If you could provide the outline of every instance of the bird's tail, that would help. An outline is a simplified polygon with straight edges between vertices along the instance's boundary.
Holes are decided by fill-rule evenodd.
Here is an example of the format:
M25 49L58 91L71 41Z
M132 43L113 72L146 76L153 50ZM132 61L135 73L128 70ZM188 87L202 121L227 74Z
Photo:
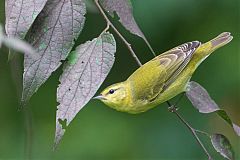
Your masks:
M233 38L231 35L232 34L228 32L224 32L222 33L215 38L201 45L196 51L195 58L194 56L195 60L196 61L201 62L206 58L213 52L217 49L229 43Z
M224 32L222 33L218 36L210 41L211 45L211 48L212 52L217 49L229 43L233 38L234 37L230 35L232 34L228 32Z

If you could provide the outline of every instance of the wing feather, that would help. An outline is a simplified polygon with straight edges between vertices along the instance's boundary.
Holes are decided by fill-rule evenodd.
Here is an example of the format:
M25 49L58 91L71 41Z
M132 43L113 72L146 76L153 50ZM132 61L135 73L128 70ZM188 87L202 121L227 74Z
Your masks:
M166 66L168 75L169 75L166 79L166 81L161 92L161 94L165 90L175 81L177 77L182 71L184 69L191 59L193 54L198 47L199 47L201 43L197 41L191 41L193 42L188 42L181 45L163 54L162 56L170 59L172 63L168 66ZM161 62L161 54L160 56L160 64ZM172 55L176 56L173 58L172 58L173 56Z
M130 81L131 85L131 89L134 93L133 97L136 99L152 101L160 94L166 90L176 79L178 75L179 75L189 62L191 60L192 56L197 48L199 47L201 43L197 41L191 41L193 42L188 42L183 44L168 51L156 57L152 60L148 62L134 72L128 79Z

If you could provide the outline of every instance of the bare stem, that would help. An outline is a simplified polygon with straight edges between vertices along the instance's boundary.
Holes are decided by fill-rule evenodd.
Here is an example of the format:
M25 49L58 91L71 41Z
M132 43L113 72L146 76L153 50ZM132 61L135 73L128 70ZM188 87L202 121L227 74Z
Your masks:
M177 111L177 109L175 105L171 105L171 104L168 100L167 103L169 107L169 111L175 114L181 121L191 132L198 143L204 151L207 156L208 156L208 160L212 160L212 159L211 155L210 155L205 147L198 136L196 132L200 132L209 135L205 132L197 130L192 127L191 126Z
M30 108L24 108L25 125L26 134L25 143L25 148L24 146L25 154L25 158L28 160L32 159L32 146L33 134L32 121L32 117Z
M31 107L26 107L24 108L23 109L24 121L25 137L24 148L25 158L26 160L30 160L32 157L32 152L33 134L32 122L33 118L31 112ZM20 54L11 54L14 55L9 62L10 64L11 74L12 80L15 86L18 99L20 101L21 94L22 88L22 81L21 68L22 62L21 64ZM18 108L19 112L21 110L19 106Z
M99 0L95 0L95 3L99 10L102 15L106 21L107 23L107 27L105 28L108 28L108 26L112 26L111 27L121 39L127 47L129 50L131 54L139 66L142 66L142 64L136 55L132 48L130 43L128 43L128 42L122 35L115 27L108 18L100 5L98 1Z
M200 133L208 137L211 137L209 136L211 135L206 132L199 130L195 129L195 133L196 132Z
M107 23L107 27L105 28L103 32L107 31L109 28L110 25L112 28L125 44L129 50L131 54L139 66L142 66L142 64L139 60L132 48L130 43L128 43L128 42L115 27L108 18L100 5L98 1L99 0L95 0L95 3L98 8L100 12L103 16ZM212 159L210 155L205 147L201 141L196 133L200 131L196 130L190 126L190 124L177 112L177 108L176 105L174 105L172 106L168 100L167 103L169 106L169 111L175 114L181 121L191 132L198 143L204 151L208 157L209 160L213 160ZM150 48L151 50L151 48L150 44L146 41L145 41ZM204 133L206 134L208 133L202 132L200 133ZM154 53L154 52L152 49L151 51Z
M148 41L144 36L143 40L144 38L144 42L145 42L152 53L155 58L156 54Z

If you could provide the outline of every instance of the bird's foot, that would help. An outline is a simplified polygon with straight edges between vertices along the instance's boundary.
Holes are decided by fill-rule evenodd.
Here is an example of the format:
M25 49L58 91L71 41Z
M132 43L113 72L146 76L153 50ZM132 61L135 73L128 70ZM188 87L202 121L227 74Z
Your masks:
M179 108L175 105L171 105L173 106L168 107L168 111L174 113L172 112L176 112Z

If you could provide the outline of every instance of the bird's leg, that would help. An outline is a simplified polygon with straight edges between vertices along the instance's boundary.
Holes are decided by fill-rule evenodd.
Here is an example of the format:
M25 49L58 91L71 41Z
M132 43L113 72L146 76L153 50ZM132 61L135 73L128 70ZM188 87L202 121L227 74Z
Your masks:
M169 104L168 111L172 113L176 112L179 108L175 105L171 105L171 107Z
M172 113L177 111L179 109L178 105L182 98L183 98L184 94L184 93L180 95L180 96L174 104L175 105L171 105L169 101L167 101L167 103L169 107L168 106L168 111Z

